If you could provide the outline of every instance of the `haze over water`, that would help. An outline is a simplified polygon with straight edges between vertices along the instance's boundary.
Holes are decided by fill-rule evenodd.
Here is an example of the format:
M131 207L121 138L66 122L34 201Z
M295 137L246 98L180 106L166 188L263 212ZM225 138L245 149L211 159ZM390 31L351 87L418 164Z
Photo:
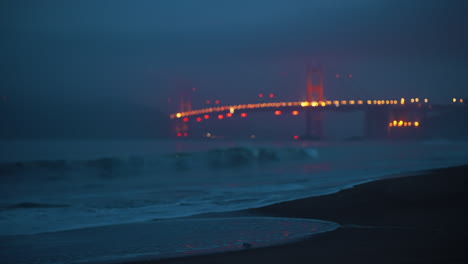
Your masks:
M1 58L0 75L0 106L1 138L149 138L169 135L167 114L179 111L177 104L181 86L187 85L197 89L193 105L198 107L208 100L220 100L223 105L249 103L256 100L258 93L274 93L279 101L305 100L305 68L307 64L322 64L324 71L324 96L329 99L392 99L417 97L426 98L435 103L449 103L452 97L467 98L468 41L466 31L465 15L467 10L465 1L403 1L344 0L322 1L297 0L293 1L267 0L245 1L96 1L87 0L62 2L53 0L43 0L40 5L35 1L3 1L0 7Z

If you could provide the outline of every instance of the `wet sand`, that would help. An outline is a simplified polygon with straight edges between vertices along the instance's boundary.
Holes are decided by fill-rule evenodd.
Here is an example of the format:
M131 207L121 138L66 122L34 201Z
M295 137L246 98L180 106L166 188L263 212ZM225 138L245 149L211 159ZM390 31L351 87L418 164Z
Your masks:
M317 235L300 242L284 245L265 248L250 248L242 251L164 260L143 263L205 263L368 263L468 263L464 244L468 234L467 229L468 217L466 213L468 206L468 166L463 166L431 171L414 176L387 179L360 185L334 194L291 201L256 209L220 214L211 214L210 217L244 216L248 215L309 218L337 222L343 226L337 230Z

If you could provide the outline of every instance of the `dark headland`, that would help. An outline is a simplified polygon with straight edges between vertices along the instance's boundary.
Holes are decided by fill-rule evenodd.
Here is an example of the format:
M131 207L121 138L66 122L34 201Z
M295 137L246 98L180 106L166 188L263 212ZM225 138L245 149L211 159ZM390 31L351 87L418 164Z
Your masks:
M468 234L467 229L468 217L467 213L468 203L467 180L468 165L458 167L428 171L415 176L391 178L364 184L334 194L291 201L260 208L224 214L212 214L213 217L222 216L253 215L310 218L336 222L344 226L335 231L324 233L296 243L266 248L253 248L235 252L170 259L143 263L162 263L166 264L185 263L236 263L365 263L467 263L468 256L464 246Z

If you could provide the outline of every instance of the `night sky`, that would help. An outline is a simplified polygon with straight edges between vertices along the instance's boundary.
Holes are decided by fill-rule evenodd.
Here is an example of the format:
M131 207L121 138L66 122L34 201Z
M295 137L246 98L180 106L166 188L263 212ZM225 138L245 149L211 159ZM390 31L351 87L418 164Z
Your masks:
M153 120L163 120L175 107L166 101L175 98L181 86L197 87L195 106L206 99L218 99L224 104L254 102L258 93L274 92L279 100L299 100L305 98L305 68L307 63L322 65L325 77L325 96L330 99L372 98L428 97L434 102L448 102L453 97L468 97L468 5L466 1L396 0L315 0L281 1L277 0L221 1L217 0L203 1L145 1L99 0L65 1L61 0L21 1L12 0L0 2L0 96L3 123L8 125L0 135L4 137L27 135L27 130L40 127L45 134L70 134L73 130L78 137L82 127L91 127L107 120L109 129L122 122L130 122L139 129L154 132L165 130L165 125L154 125ZM335 78L335 74L353 74L353 78ZM68 127L67 131L52 133L58 127Z

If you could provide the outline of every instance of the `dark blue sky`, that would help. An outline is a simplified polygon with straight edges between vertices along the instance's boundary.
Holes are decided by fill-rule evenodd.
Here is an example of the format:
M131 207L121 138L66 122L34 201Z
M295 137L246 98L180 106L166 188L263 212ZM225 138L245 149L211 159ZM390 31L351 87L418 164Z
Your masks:
M1 35L0 52L1 95L7 96L10 103L26 106L35 105L39 107L54 105L79 108L88 107L100 107L104 104L124 109L128 106L159 107L162 112L170 111L165 100L175 94L178 83L187 82L198 89L197 99L218 99L226 103L251 102L259 92L275 92L279 99L300 99L304 97L305 67L306 63L321 63L326 76L325 96L331 99L358 97L387 98L420 96L439 101L449 100L452 96L468 98L468 26L466 1L378 0L312 0L282 1L277 0L223 1L216 0L204 1L131 1L113 0L49 1L11 1L0 2ZM335 73L353 73L353 79L335 79Z

